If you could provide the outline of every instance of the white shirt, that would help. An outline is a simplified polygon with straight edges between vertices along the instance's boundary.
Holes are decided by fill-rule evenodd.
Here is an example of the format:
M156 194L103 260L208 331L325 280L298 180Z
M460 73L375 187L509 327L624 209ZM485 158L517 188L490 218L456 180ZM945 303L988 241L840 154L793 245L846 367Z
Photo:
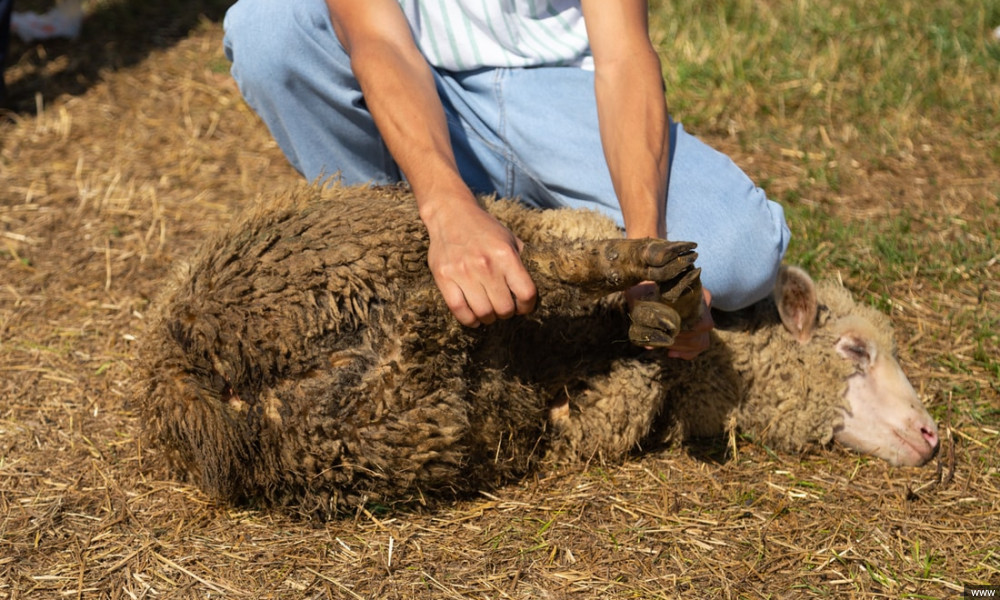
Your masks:
M564 65L592 68L593 63L579 0L399 0L418 46L431 65L447 70L460 71L486 67L518 67Z

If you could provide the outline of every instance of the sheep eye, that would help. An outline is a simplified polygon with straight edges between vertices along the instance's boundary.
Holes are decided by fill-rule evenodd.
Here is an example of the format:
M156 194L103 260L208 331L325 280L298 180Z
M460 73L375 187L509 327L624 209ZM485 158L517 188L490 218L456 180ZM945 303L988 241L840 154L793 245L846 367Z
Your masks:
M853 356L859 359L867 358L868 353L866 347L859 345L851 345L846 348L847 352Z
M856 338L842 338L837 347L838 352L845 358L850 360L863 368L870 362L871 358L868 345L861 340Z

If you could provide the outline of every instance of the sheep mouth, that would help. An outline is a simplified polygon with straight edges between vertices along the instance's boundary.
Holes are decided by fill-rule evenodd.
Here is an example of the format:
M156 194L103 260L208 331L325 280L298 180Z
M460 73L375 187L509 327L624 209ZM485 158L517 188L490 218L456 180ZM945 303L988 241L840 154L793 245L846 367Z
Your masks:
M932 459L937 453L940 445L931 446L922 437L918 440L913 440L899 432L897 429L892 432L901 443L901 447L909 450L912 455L919 459L914 463L901 461L899 459L900 452L897 450L897 463L909 466L922 466Z

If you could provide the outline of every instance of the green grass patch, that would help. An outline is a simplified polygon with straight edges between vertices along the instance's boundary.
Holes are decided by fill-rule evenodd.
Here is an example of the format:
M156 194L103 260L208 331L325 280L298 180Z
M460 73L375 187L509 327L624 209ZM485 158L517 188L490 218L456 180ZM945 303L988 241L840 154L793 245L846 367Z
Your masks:
M771 2L733 0L711 3L683 0L654 6L650 17L662 58L672 113L699 130L728 131L733 120L758 129L784 146L795 148L842 144L888 154L909 143L928 128L948 128L981 140L996 141L1000 136L997 108L1000 104L1000 47L990 30L1000 24L1000 3L975 0L881 3L861 1ZM806 126L788 128L789 121Z
M891 218L862 220L851 220L835 216L825 207L792 203L785 206L786 215L794 234L786 259L816 274L830 274L840 272L844 278L871 284L878 282L887 283L924 274L941 290L970 278L986 281L1000 251L1000 241L996 235L987 232L983 235L948 222L938 215L915 215L905 212ZM1000 218L1000 206L992 206L992 219ZM878 285L871 290L876 294L885 292L885 285Z

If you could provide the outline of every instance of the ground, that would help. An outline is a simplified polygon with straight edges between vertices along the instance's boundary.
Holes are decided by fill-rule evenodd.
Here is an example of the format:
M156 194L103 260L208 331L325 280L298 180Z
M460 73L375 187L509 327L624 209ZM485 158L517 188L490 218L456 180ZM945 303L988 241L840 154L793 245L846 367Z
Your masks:
M588 464L516 483L469 500L402 511L371 506L348 518L319 524L265 510L218 505L154 467L129 397L130 361L146 315L171 267L258 197L299 183L266 130L240 99L221 51L223 2L87 2L88 18L80 40L14 44L9 80L15 106L0 117L0 598L559 598L956 597L966 584L1000 584L1000 365L998 361L1000 178L995 94L970 90L961 116L943 99L928 119L903 122L884 107L883 130L816 119L807 108L827 93L801 78L789 78L781 92L797 103L748 109L746 90L730 89L728 100L684 95L673 107L705 140L729 154L786 207L795 240L789 256L821 277L841 277L858 296L890 314L899 334L901 362L941 428L942 452L926 468L896 468L831 447L800 456L777 453L744 437L639 455L620 465ZM973 84L996 85L996 78L977 75ZM962 122L988 124L972 132ZM1000 16L994 2L985 17Z

